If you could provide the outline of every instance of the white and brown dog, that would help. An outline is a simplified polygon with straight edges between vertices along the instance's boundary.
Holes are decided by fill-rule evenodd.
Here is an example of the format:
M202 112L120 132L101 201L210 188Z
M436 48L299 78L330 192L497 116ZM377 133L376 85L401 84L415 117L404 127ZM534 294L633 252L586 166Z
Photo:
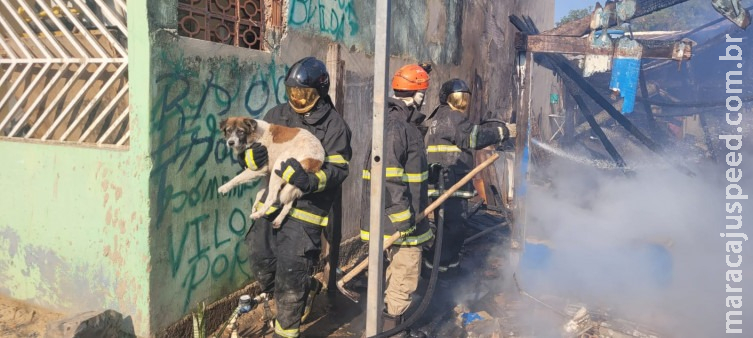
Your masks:
M293 185L289 184L272 171L281 169L282 163L289 158L296 159L307 173L315 173L320 169L325 157L325 152L321 143L314 135L307 130L272 124L265 121L242 117L231 117L220 121L220 129L224 134L227 146L232 149L238 154L250 148L251 144L258 142L267 148L268 156L268 163L256 170L246 169L218 189L219 194L226 194L235 186L263 177L268 177L268 193L263 206L250 215L254 220L263 216L278 198L282 206L280 213L273 221L273 227L278 229L291 209L294 202L303 195L302 191ZM262 188L256 195L254 205L255 207L266 190Z

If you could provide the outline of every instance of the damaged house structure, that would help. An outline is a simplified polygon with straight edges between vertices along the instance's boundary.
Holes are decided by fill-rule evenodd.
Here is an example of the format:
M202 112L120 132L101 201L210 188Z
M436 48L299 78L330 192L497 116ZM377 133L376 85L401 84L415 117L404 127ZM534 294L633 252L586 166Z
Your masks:
M554 319L526 318L531 336L554 334L570 337L707 337L750 331L750 323L743 324L741 243L730 238L745 238L741 210L751 180L741 179L741 158L751 153L753 124L748 117L753 111L753 85L747 79L752 69L746 59L752 52L749 4L743 1L704 1L706 20L693 22L693 28L680 30L634 31L630 21L662 9L667 18L677 17L685 1L609 1L603 5L597 3L591 15L548 31L539 31L533 20L523 17L511 17L520 34L516 42L519 51L557 75L560 85L552 90L551 110L530 121L528 143L516 150L530 155L526 224L511 240L526 243L518 270L522 298ZM709 203L720 205L714 211Z

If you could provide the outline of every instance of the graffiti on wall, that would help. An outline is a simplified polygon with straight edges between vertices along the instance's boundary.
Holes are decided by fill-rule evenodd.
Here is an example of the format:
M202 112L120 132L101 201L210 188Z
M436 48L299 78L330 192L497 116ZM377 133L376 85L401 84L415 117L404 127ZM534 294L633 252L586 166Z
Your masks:
M320 32L338 41L342 41L346 36L350 37L356 35L359 31L359 19L354 9L352 0L292 0L290 3L288 25L294 27L299 28L308 27L316 29Z
M219 122L223 117L245 115L260 119L268 109L287 100L283 84L287 67L271 63L267 65L240 65L231 59L215 62L176 58L181 61L162 60L168 66L155 77L156 95L153 100L150 125L153 168L151 175L152 214L156 246L166 254L165 262L159 262L152 268L165 269L157 274L171 280L171 289L180 290L183 296L181 308L185 314L197 301L219 295L220 291L236 288L250 277L243 237L251 223L249 217L252 197L256 189L254 184L238 186L225 196L219 195L216 189L241 170L232 152L226 145L219 129Z

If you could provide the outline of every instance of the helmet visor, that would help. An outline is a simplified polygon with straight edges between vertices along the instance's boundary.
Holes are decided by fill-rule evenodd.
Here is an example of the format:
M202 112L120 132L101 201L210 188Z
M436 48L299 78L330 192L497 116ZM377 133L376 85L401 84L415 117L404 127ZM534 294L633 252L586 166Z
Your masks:
M320 96L315 88L293 87L286 86L286 90L289 101L288 100L289 104L294 111L298 113L306 113L315 105L318 100Z
M470 93L464 92L455 92L448 95L447 101L448 105L454 110L464 112L467 108L469 104L470 100Z

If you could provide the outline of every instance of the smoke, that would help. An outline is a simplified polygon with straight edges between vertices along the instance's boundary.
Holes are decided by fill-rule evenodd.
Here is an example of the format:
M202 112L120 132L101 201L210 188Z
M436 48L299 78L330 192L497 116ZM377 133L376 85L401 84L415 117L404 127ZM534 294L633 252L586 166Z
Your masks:
M526 205L528 216L526 231L527 245L518 270L518 277L524 290L538 296L552 295L569 301L587 304L590 309L608 309L613 316L641 323L657 331L664 337L715 337L725 335L725 314L729 309L725 307L725 273L728 269L725 260L725 239L720 237L727 223L725 207L726 165L684 163L697 174L693 177L684 175L658 156L643 154L655 166L641 166L631 178L615 170L602 170L557 156L544 168L535 168L537 177L547 177L550 185L529 185ZM743 178L740 183L746 193L753 195L753 145L747 144L742 166ZM561 325L567 320L551 322L532 316L526 319L532 326ZM743 228L736 232L747 232L746 216L753 220L751 204L743 200ZM744 316L746 334L753 334L753 310L749 310ZM744 262L740 269L750 272L751 256L743 250ZM753 294L753 282L736 284L736 288L748 284L745 295ZM626 158L627 163L636 162L639 158ZM682 161L684 157L680 155L671 161Z

